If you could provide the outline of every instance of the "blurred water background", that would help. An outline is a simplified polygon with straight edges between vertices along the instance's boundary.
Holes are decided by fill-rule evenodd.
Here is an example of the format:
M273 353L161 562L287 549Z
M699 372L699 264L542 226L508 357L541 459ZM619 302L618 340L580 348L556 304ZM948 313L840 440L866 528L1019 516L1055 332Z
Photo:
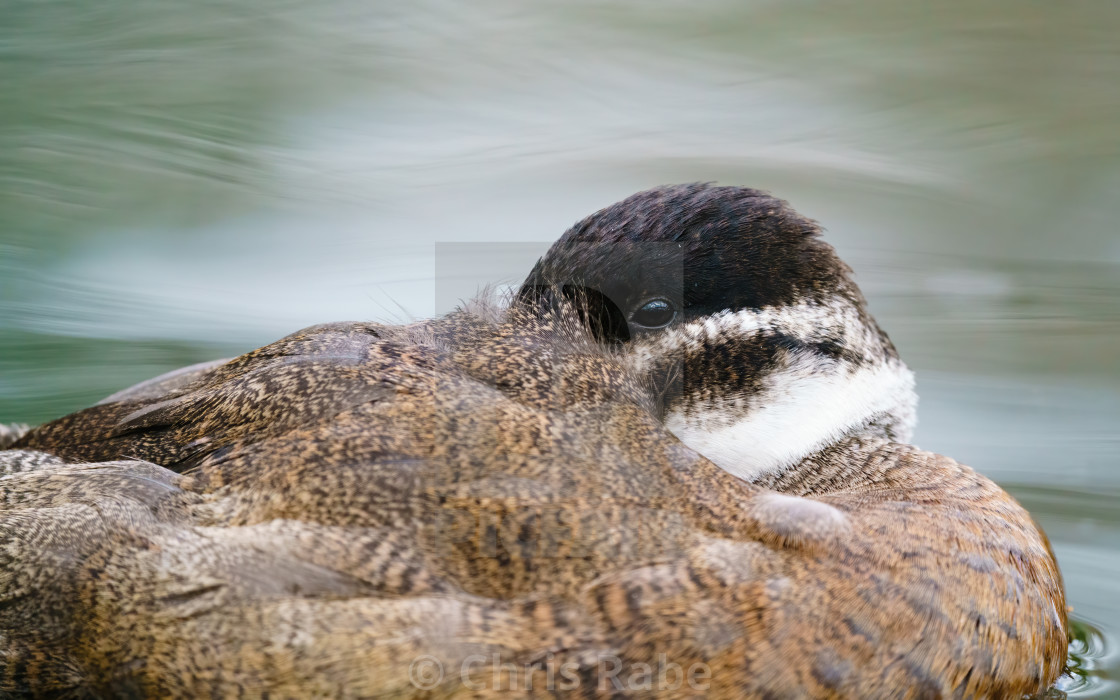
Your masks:
M1074 698L1120 695L1120 100L1120 2L945 1L936 5L869 0L841 2L583 2L576 0L380 3L339 1L8 0L0 5L0 422L40 422L82 407L124 386L188 363L241 353L311 323L348 319L404 320L446 310L448 295L437 292L435 243L507 242L530 258L575 220L632 192L660 183L702 180L767 188L825 224L829 239L853 266L877 316L918 374L922 405L917 444L974 465L1022 500L1053 539L1075 611L1079 673L1063 683ZM463 281L491 271L482 255Z

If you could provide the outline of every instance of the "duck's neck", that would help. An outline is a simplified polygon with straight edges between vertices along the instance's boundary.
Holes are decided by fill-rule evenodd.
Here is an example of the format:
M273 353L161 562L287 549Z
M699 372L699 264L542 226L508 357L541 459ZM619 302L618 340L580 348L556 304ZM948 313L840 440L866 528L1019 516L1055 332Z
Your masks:
M811 496L850 490L859 490L871 484L880 482L894 461L883 459L885 455L901 445L887 436L864 433L845 438L806 457L796 464L784 470L767 474L756 479L751 483L790 495Z

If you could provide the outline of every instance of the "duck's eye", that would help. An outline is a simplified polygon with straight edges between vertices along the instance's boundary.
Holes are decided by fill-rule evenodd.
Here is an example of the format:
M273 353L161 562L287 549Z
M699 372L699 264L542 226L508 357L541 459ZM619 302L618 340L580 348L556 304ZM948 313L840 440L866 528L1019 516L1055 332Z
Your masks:
M660 328L666 326L674 319L676 312L674 308L668 301L661 299L655 299L647 302L632 314L630 320L636 325L647 328Z

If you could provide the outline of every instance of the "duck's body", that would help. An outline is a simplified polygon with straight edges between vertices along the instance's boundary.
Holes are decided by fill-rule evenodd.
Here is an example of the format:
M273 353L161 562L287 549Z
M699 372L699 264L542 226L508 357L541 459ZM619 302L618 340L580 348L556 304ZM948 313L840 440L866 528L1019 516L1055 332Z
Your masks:
M435 697L1015 697L1047 688L1064 667L1067 623L1061 581L1047 543L1026 512L990 481L951 460L891 440L911 419L890 400L858 421L832 421L828 439L806 452L732 446L710 461L666 430L666 421L703 434L704 420L748 424L763 389L804 374L788 337L753 372L768 382L722 382L730 390L705 392L696 354L657 351L701 316L687 292L677 297L679 317L657 329L613 326L586 295L547 311L534 290L553 289L575 268L585 285L597 274L551 251L510 312L464 311L409 327L345 324L313 327L222 365L202 367L38 428L0 456L0 570L0 692L72 694ZM748 474L774 490L738 478L724 462L753 461ZM704 188L645 194L693 201ZM835 337L825 350L841 358L855 346ZM626 315L627 294L603 289L605 295ZM817 367L821 379L850 367Z

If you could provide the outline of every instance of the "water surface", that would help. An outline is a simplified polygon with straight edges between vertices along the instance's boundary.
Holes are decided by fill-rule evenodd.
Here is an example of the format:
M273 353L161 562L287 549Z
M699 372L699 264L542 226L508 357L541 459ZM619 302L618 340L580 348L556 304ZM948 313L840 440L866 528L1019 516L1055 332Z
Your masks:
M511 242L525 259L581 216L639 189L667 182L709 180L767 188L826 225L828 238L852 265L878 317L918 375L922 403L918 445L954 456L991 476L1027 505L1054 542L1075 611L1079 674L1064 683L1075 698L1120 694L1120 321L1120 42L1120 3L950 2L926 7L888 2L546 2L401 3L124 0L15 2L0 7L0 421L40 422L89 404L129 384L184 364L243 352L305 325L335 319L399 320L444 310L482 274L512 283L522 271L480 264L448 287L435 244Z

